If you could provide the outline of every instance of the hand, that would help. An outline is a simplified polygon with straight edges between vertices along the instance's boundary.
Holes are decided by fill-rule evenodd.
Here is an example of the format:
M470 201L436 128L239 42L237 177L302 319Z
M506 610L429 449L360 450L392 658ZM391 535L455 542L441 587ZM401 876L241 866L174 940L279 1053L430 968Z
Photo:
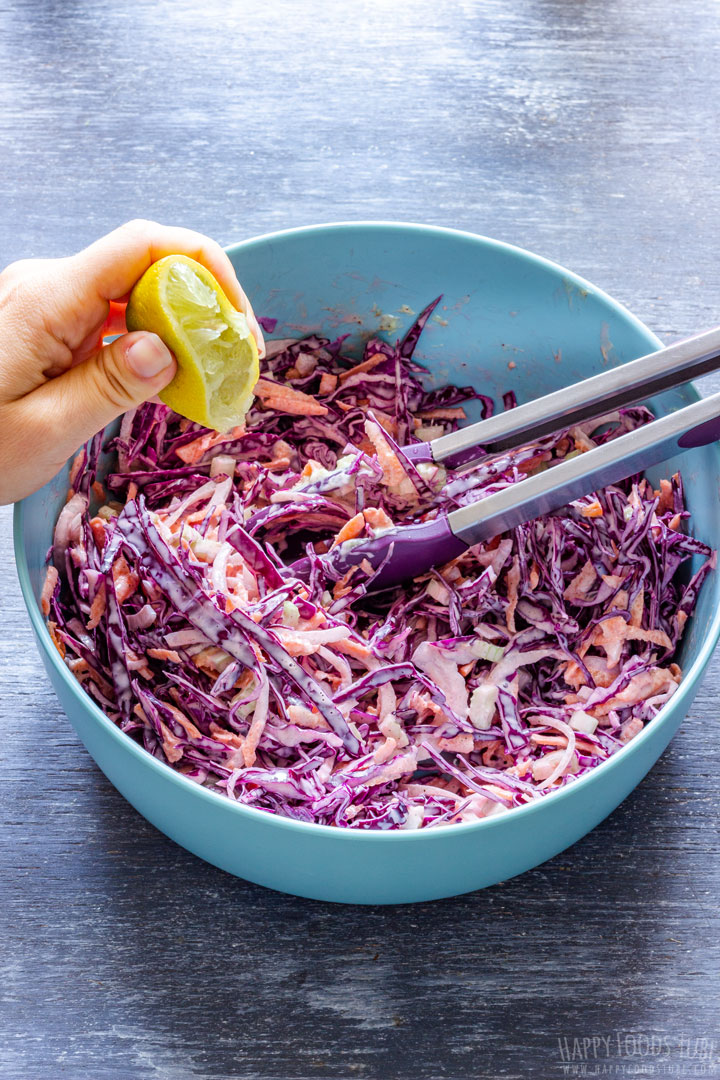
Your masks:
M157 335L144 332L127 333L103 347L104 337L125 332L125 308L131 288L152 263L167 254L185 254L202 263L215 275L231 302L247 316L261 356L265 354L262 334L230 261L218 244L196 232L133 220L73 256L51 260L26 260L12 264L0 274L0 504L14 501L40 488L81 445L117 416L157 394L175 376L175 359Z

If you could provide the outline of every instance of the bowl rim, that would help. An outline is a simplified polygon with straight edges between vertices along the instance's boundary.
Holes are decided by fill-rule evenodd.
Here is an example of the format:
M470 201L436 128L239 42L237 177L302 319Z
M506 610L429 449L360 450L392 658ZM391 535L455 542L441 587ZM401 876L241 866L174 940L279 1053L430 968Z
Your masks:
M223 794L202 786L153 756L121 730L84 691L62 660L50 637L45 620L33 593L23 540L25 504L25 498L15 504L13 518L13 542L17 573L24 602L39 646L73 696L122 748L192 796L211 801L212 806L269 828L275 826L311 837L344 838L354 843L406 843L497 829L512 821L520 824L521 819L560 803L574 794L599 782L622 763L658 731L694 692L720 637L720 607L715 611L711 625L692 664L684 672L676 692L639 734L599 766L556 791L504 812L474 821L457 823L446 827L405 830L360 830L297 820L234 801ZM592 295L640 332L648 342L649 350L662 348L662 342L641 320L606 292L562 265L521 247L480 234L442 226L391 220L359 220L322 223L262 233L226 246L225 251L230 256L253 247L293 237L345 231L405 232L449 237L499 251L546 270ZM687 388L696 401L701 395L692 382ZM720 472L720 447L715 443L712 448Z

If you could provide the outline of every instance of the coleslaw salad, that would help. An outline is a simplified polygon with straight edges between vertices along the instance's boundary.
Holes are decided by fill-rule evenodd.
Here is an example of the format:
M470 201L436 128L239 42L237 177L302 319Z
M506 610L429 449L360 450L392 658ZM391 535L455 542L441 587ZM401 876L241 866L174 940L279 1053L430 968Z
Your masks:
M194 780L239 802L299 820L359 829L413 829L485 818L568 786L623 747L674 693L681 675L672 658L714 554L681 529L687 519L679 476L665 481L657 492L641 477L607 490L469 552L406 587L371 596L365 567L338 578L322 557L329 548L482 496L650 419L646 409L629 409L447 477L438 466L416 468L403 457L398 444L442 434L464 418L463 402L479 397L487 414L494 403L468 387L425 390L412 354L432 304L398 345L371 339L359 364L342 356L343 339L270 342L256 403L245 428L221 437L179 419L164 406L148 405L125 417L114 445L118 465L101 488L94 479L101 438L81 452L72 471L70 497L59 518L42 601L53 638L71 670L107 715L154 756ZM286 567L298 553L314 560L310 582L299 582ZM679 582L677 569L694 554L706 560L690 582Z

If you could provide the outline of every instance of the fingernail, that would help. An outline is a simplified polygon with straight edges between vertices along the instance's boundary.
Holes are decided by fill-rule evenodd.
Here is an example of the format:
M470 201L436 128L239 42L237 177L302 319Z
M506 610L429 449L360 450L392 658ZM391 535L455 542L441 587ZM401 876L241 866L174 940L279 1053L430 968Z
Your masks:
M173 356L158 336L154 334L147 333L131 344L126 354L128 364L135 374L142 378L148 379L152 378L171 364Z

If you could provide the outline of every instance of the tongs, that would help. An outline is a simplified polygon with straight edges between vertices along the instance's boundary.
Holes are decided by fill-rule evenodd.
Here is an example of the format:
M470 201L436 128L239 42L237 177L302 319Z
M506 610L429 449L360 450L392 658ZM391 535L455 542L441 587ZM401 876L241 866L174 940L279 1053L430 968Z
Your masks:
M467 548L559 508L580 497L634 475L675 454L720 439L720 392L571 458L467 505L428 521L393 528L376 537L343 543L324 556L339 574L365 561L377 571L367 585L374 590L395 585L458 557ZM665 348L429 442L403 446L400 452L415 464L434 463L456 468L502 453L625 406L636 404L662 391L680 385L720 367L720 327ZM312 560L302 559L292 567L303 578L310 573Z

